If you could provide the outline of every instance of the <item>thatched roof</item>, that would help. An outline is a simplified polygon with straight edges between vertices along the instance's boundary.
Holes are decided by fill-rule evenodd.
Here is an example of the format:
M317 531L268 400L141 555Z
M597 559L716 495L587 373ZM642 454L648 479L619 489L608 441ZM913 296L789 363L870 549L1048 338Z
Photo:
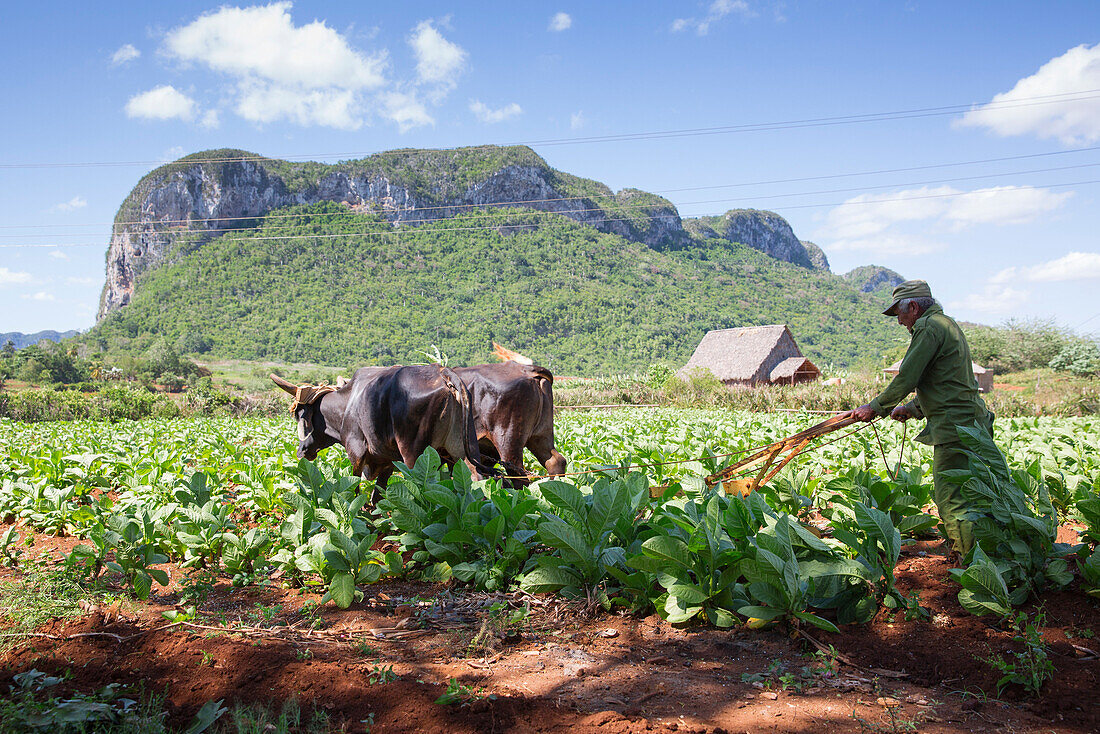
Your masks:
M765 325L767 326L744 327L710 331L703 338L682 372L686 373L696 369L708 369L724 382L759 382L770 381L771 372L787 361L793 358L800 361L788 364L781 369L788 380L805 360L786 325Z
M770 381L775 382L781 380L789 380L798 373L811 373L820 375L820 370L808 359L804 357L790 357L782 361L772 369L769 375Z

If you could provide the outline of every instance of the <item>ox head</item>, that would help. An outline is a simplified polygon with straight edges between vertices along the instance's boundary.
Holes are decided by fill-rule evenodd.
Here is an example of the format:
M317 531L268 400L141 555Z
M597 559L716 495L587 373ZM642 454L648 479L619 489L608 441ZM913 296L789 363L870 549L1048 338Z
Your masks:
M338 438L329 434L327 425L321 407L321 399L336 388L326 385L317 386L309 385L296 386L272 373L270 376L277 386L296 398L290 408L298 423L299 445L297 451L297 456L311 461L315 459L319 451L338 442Z

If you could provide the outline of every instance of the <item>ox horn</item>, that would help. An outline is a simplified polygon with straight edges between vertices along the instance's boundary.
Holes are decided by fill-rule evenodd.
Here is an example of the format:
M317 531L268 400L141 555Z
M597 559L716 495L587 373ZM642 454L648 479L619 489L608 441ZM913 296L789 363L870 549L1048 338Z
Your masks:
M270 377L276 385L291 395L297 395L297 386L272 373Z

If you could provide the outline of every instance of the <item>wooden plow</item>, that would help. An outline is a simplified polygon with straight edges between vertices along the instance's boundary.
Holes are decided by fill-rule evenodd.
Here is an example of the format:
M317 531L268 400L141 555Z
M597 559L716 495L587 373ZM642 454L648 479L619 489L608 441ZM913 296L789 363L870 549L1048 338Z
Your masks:
M720 482L726 494L747 496L772 478L788 463L806 448L812 440L859 422L858 418L838 414L818 424L766 446L747 457L715 474L708 476L705 480L707 486L713 486ZM760 466L754 476L738 476L752 470L758 462Z

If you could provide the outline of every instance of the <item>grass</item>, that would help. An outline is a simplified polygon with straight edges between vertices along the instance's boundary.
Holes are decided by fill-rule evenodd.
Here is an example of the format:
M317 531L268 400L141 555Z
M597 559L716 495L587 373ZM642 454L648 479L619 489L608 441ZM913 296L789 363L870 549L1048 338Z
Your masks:
M328 714L321 710L314 710L309 719L304 719L301 707L295 699L290 699L284 702L277 714L273 706L236 704L213 730L219 734L319 734L335 731L346 731L345 727L335 728Z
M4 637L0 637L0 652L10 648L25 636L52 618L69 619L83 615L82 603L101 603L107 600L107 595L101 590L61 569L39 569L32 566L18 582L0 582L0 608L4 625Z

